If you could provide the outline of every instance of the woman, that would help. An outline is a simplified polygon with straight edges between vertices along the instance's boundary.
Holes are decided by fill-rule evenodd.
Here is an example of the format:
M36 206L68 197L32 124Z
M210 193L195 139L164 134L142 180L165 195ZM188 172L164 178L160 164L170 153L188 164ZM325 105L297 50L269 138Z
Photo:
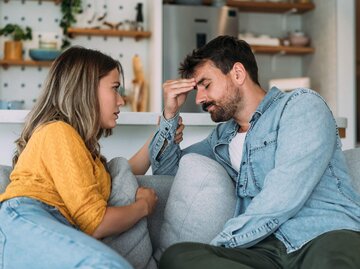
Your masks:
M103 135L110 135L120 112L119 107L125 104L118 90L123 86L123 73L120 63L97 51L73 46L58 57L51 67L43 93L27 118L20 138L16 141L17 149L13 161L14 169L10 177L11 181L5 192L0 197L1 204L0 215L0 256L0 268L60 268L132 268L130 264L114 251L96 239L123 232L130 228L142 218L152 213L156 205L157 197L153 189L139 188L136 193L135 202L127 206L117 207L108 207L107 202L110 194L111 180L106 168L106 160L100 153L99 139ZM147 149L148 142L128 161L134 174L144 174L150 166ZM179 129L178 143L181 140L182 125Z

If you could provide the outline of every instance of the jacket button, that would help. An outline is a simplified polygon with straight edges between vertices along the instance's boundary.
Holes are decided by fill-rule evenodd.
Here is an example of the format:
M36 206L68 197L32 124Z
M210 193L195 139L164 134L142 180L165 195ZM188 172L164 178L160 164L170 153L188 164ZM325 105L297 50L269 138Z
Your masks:
M267 142L265 140L264 143L265 147L267 144Z

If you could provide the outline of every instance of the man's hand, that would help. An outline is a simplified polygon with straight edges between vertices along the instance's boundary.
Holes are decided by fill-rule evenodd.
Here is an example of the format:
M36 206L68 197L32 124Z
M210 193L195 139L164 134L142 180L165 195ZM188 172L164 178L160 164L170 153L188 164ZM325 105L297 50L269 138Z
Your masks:
M194 77L189 79L185 79L171 80L166 81L163 85L164 95L164 115L165 119L169 119L174 117L180 109L184 103L186 99L187 93L194 89L196 85Z

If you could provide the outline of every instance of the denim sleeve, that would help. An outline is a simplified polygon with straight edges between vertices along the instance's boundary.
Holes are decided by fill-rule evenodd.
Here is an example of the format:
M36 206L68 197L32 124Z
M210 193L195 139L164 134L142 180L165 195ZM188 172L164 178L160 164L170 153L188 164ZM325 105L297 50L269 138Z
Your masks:
M211 137L211 134L205 139L186 148L182 150L179 145L174 142L175 135L177 127L178 119L179 115L176 115L173 119L166 120L162 115L160 121L160 125L151 142L149 146L150 159L152 167L152 173L155 175L175 175L177 171L179 162L182 156L189 153L197 153L214 159L212 149L209 141Z
M293 96L288 102L282 112L278 127L277 146L274 157L274 168L264 177L264 184L259 194L253 198L244 213L227 221L223 230L210 242L215 245L222 245L226 247L250 247L274 232L285 222L296 214L304 205L320 180L328 165L337 146L338 137L335 120L330 110L321 97L314 93L303 91Z

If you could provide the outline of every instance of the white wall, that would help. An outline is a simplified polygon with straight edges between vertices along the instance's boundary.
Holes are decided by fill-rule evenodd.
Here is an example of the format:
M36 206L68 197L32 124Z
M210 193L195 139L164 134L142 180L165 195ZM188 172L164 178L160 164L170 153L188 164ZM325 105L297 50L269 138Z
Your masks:
M348 118L348 124L346 137L343 141L343 149L347 149L355 147L356 141L356 96L355 73L356 58L355 45L355 0L337 0L336 4L337 12L337 18L336 22L338 35L336 40L337 44L337 56L336 54L337 62L337 93L336 97L337 103L337 115Z

